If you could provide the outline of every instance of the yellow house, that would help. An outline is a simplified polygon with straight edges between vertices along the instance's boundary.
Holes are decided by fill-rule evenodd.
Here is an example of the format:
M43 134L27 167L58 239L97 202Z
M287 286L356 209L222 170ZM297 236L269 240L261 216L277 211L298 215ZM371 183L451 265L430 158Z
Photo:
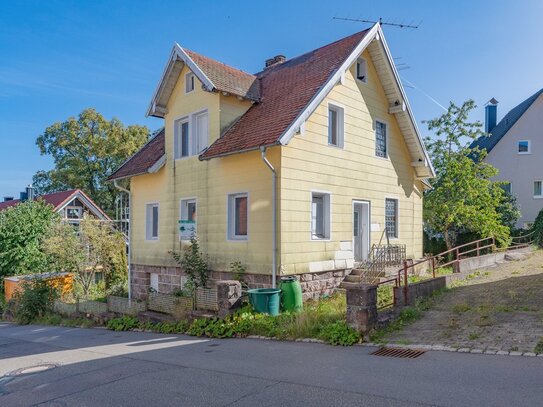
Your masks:
M148 110L148 115L164 118L164 128L111 176L111 180L130 178L131 250L132 291L135 297L145 297L150 288L169 293L184 284L183 272L176 266L169 252L180 250L194 232L209 257L212 279L230 278L230 264L238 260L246 267L248 284L256 287L273 285L283 275L300 275L306 298L330 292L351 270L355 262L368 260L373 245L387 241L405 246L407 258L422 257L422 200L425 180L434 174L380 25L370 28L290 60L280 55L267 60L263 71L252 75L183 48L175 44Z

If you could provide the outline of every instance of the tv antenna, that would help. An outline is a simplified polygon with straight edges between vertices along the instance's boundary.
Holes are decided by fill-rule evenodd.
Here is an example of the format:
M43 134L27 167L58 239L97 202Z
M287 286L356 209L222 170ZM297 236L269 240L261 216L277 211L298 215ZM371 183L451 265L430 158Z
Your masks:
M375 24L378 23L381 25L385 25L390 26L401 28L408 28L415 29L419 28L421 22L415 25L412 23L407 24L403 23L387 22L382 21L382 17L377 21L362 19L343 17L333 17L333 19L338 20L358 22Z

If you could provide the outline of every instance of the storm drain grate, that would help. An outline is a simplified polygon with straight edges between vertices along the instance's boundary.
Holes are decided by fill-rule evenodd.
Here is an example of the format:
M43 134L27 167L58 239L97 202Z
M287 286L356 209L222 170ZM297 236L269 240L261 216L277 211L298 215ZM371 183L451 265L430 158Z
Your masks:
M426 351L403 348L395 348L383 347L370 354L377 356L393 357L400 358L416 358L420 356Z

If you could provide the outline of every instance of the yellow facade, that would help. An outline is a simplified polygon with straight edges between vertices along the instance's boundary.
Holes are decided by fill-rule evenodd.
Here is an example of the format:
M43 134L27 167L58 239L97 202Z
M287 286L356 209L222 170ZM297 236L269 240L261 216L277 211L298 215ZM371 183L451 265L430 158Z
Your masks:
M407 245L407 256L416 258L422 256L422 184L416 180L410 157L394 116L388 113L388 104L369 55L364 53L368 66L368 83L364 84L355 79L353 66L308 119L303 132L294 136L288 145L268 148L267 156L278 172L278 228L279 232L278 263L285 274L312 272L311 264L334 259L343 242L351 241L353 233L352 200L369 201L371 206L371 222L378 231L371 232L371 243L378 243L384 227L384 205L386 197L399 199L399 240L391 241ZM165 120L165 145L167 158L165 166L156 173L136 176L131 180L132 202L132 264L153 266L174 266L169 250L180 250L178 226L181 198L197 198L197 232L204 250L208 254L212 270L228 271L230 262L241 261L253 274L271 274L272 244L271 172L261 160L260 150L202 161L196 156L174 160L174 119L207 109L209 116L209 145L252 105L249 101L206 91L197 83L193 92L184 94L185 67L170 99ZM248 241L228 241L227 236L227 194L247 191L249 206ZM323 190L331 193L331 237L326 241L313 241L310 234L311 190ZM344 108L344 149L328 146L327 115L329 101ZM159 203L159 240L151 241L145 239L146 203ZM375 157L375 118L388 123L388 159Z

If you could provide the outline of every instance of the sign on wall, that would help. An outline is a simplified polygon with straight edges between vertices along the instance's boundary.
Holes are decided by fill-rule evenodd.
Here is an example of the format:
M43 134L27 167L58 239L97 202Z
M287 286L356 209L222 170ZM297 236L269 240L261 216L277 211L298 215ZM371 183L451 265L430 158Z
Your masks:
M181 240L188 240L195 235L196 235L196 221L192 220L180 220L178 221L179 225L180 236Z

